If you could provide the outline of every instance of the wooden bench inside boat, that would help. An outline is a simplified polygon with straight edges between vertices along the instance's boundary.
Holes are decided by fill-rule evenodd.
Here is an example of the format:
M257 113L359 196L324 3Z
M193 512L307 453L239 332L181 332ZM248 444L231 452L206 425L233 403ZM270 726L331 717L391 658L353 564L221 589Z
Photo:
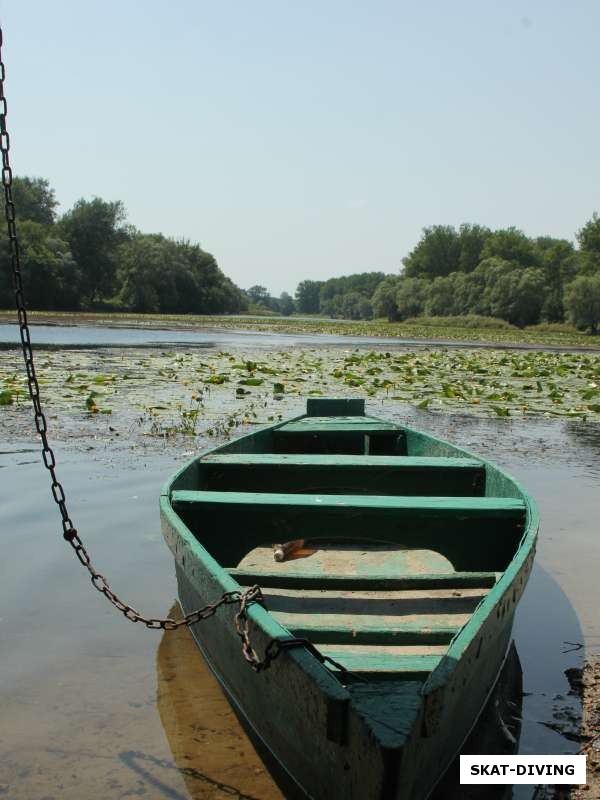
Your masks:
M485 489L485 469L480 461L467 458L332 454L225 453L208 455L197 462L199 486L201 490L260 492L266 489L270 492L406 495L437 495L482 496Z
M297 494L179 490L172 493L173 506L192 532L196 533L216 559L226 566L235 566L249 549L265 542L279 542L297 539L327 539L336 538L399 544L406 548L422 547L438 551L447 558L457 570L498 571L506 567L522 534L525 509L522 501L516 498L312 494Z
M364 416L351 417L310 417L281 426L273 432L273 448L276 453L320 454L401 455L406 455L406 438L404 432L396 426Z

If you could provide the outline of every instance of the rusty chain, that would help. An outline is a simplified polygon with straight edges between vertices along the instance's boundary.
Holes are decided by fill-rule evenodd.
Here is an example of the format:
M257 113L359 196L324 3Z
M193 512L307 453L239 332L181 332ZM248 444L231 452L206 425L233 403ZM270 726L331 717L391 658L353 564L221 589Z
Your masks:
M257 672L269 666L271 662L282 650L270 646L277 641L270 642L264 660L260 659L251 644L249 632L248 607L254 602L262 602L261 590L257 585L247 589L226 592L218 600L178 619L146 617L124 602L114 593L104 576L94 568L89 554L74 526L68 511L65 493L57 474L55 455L49 442L47 421L42 408L26 308L12 188L13 176L9 157L10 139L6 124L7 106L4 89L5 77L5 66L2 58L3 32L0 25L0 148L2 156L2 182L4 189L6 218L16 307L29 393L34 410L35 424L42 443L42 456L43 462L51 477L51 492L60 512L64 539L71 545L79 561L89 572L93 586L108 599L110 603L132 622L141 622L149 629L172 630L185 626L189 627L213 615L220 606L238 603L240 607L235 617L236 630L242 642L242 651L250 666Z

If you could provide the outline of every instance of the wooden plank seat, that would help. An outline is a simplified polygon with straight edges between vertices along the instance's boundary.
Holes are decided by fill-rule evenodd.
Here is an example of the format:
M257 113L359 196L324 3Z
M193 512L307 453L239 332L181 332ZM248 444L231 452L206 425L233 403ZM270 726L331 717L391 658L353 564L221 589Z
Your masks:
M367 646L351 646L345 647L330 645L321 645L318 650L333 659L348 671L358 675L368 675L371 679L379 673L383 676L401 677L405 680L416 679L426 679L429 674L438 665L444 653L428 654L410 654L395 652L393 648L375 648L371 649Z
M397 624L390 626L367 626L361 623L344 626L338 622L332 622L329 627L324 624L292 622L286 620L275 613L275 617L293 636L311 641L315 645L327 644L356 645L377 645L381 646L398 645L426 647L433 646L443 646L443 652L462 626L458 625L439 626L431 630L421 628L420 623L401 626Z
M390 620L364 621L366 615L361 618L338 615L327 615L326 619L309 619L308 615L273 612L267 602L266 606L277 620L282 625L294 636L307 639L316 644L381 645L429 646L438 645L447 645L458 632L468 618L468 614L458 619L452 617L453 624L441 621L441 617L419 617L417 621L403 622L401 617Z
M195 505L246 506L255 509L268 507L314 509L320 512L327 510L351 510L372 511L380 513L393 512L406 518L441 517L448 521L455 515L464 520L473 517L492 519L516 519L523 515L526 506L520 498L504 497L401 496L324 495L271 493L179 490L172 492L171 499L174 506Z
M278 427L274 432L288 434L297 433L301 434L308 433L328 432L344 433L354 431L359 431L368 433L386 431L393 431L400 433L403 429L392 423L365 416L340 416L334 417L330 416L324 417L312 416L290 422Z
M206 490L231 491L263 491L267 486L270 492L378 494L383 495L482 495L485 487L485 468L479 460L465 458L389 456L383 455L321 454L276 454L270 453L248 454L244 453L232 454L211 454L198 460L198 476L200 488Z
M524 502L517 498L310 494L199 491L180 490L172 492L171 501L176 511L212 554L225 566L236 566L248 550L262 543L273 543L299 538L319 540L351 540L398 543L407 548L429 548L442 554L457 571L501 571L511 559L522 535L525 512Z
M396 425L365 416L325 417L311 416L285 424L273 430L273 446L278 453L337 453L390 455L406 453L406 436L403 430Z
M496 583L496 572L479 573L433 572L451 566L443 559L431 552L382 546L359 545L324 546L299 550L299 559L275 564L271 548L259 547L248 553L237 568L230 569L229 573L241 586L260 585L270 613L295 636L308 639L314 643L400 645L447 645L465 622L474 608ZM378 566L382 570L378 575L370 571ZM385 570L379 565L383 557Z
M461 625L465 616L470 614L487 593L485 589L450 590L370 591L338 591L308 590L294 591L282 589L263 589L268 609L294 617L314 614L316 618L328 620L343 614L346 618L348 626L365 619L373 620L382 625L389 620L393 625L397 620L406 621L415 620L422 621L427 616L423 626L430 628L439 620L455 616Z
M264 588L311 589L368 590L435 589L490 588L496 583L496 572L461 572L401 575L396 576L388 574L355 575L337 574L320 575L304 572L283 572L275 570L271 572L233 568L228 571L242 587L259 584Z
M384 644L398 643L409 644L421 644L426 641L432 644L448 643L452 637L465 623L487 593L486 589L401 591L371 592L340 592L336 591L263 589L265 607L285 627L296 635L323 642L349 639L357 644L361 639L373 643L378 639Z

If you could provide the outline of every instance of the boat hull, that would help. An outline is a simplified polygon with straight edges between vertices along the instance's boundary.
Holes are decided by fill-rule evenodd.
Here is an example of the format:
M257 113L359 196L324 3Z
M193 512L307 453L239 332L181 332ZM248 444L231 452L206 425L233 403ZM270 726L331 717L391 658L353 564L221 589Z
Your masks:
M436 708L424 708L402 753L387 752L368 737L368 731L356 729L344 744L330 741L324 733L327 727L320 704L311 704L302 687L291 680L285 652L265 673L253 676L242 656L234 624L235 605L226 607L224 612L191 627L191 631L211 669L223 687L232 705L279 768L276 773L288 796L316 800L346 800L351 797L366 800L423 800L429 796L466 739L495 684L510 642L514 613L520 592L517 587L525 585L529 566L524 566L499 603L499 614L492 614L482 627L482 638L490 643L479 652L468 652L457 666L452 680L444 689ZM186 613L203 606L207 597L219 590L213 578L201 563L186 561L186 567L178 563L176 569L180 603ZM165 538L172 543L177 536L163 521ZM427 736L420 735L427 725L434 728ZM259 640L256 647L268 644Z
M421 541L438 542L452 580L489 575L492 586L460 627L437 632L423 623L416 633L399 617L400 629L373 626L361 632L362 649L351 643L356 632L340 628L324 630L317 622L321 643L329 636L345 637L346 651L362 651L357 663L379 664L365 676L328 669L308 647L284 648L267 669L253 674L244 658L236 625L237 604L222 605L214 615L190 627L207 662L260 747L270 755L287 796L326 800L422 800L429 797L475 724L498 678L510 641L514 614L532 568L538 524L536 506L511 478L485 461L475 465L471 454L426 435L363 416L337 417L331 429L309 415L234 441L191 462L164 488L160 501L163 534L175 558L180 602L186 614L216 601L225 593L243 590L238 559L264 541L270 541L287 512L295 530L308 529L317 520L323 535L344 538L352 527L369 530L374 541L403 542L411 554ZM331 466L346 478L358 457L360 470L376 461L390 487L396 479L389 471L402 471L400 487L419 480L417 473L425 463L429 476L444 463L454 479L455 497L411 490L392 496L346 490L346 495L330 494L338 479L330 471L326 493L314 495L316 482L300 483L297 495L239 493L244 464L250 462L271 473L281 451L297 455L281 457L283 492L289 492L293 474ZM284 640L291 635L275 615L256 602L247 611L251 646L262 656L273 639ZM363 645L370 640L388 645L399 634L409 646L428 637L436 646L418 652L443 652L443 656L371 656L386 649ZM337 576L322 572L331 595L332 585L365 584L361 575ZM318 427L325 428L327 453L357 453L351 456L307 456L319 446ZM372 577L371 589L398 579L393 570ZM425 597L430 604L443 595L448 603L457 592L439 588ZM423 583L439 586L437 568L417 579L420 589ZM228 479L237 486L227 492L206 482ZM318 583L315 555L308 587ZM465 497L465 480L473 482L472 496ZM210 553L222 553L227 570ZM286 581L303 581L298 571ZM362 440L370 457L361 456ZM435 665L420 673L426 661ZM255 504L254 520L247 518Z

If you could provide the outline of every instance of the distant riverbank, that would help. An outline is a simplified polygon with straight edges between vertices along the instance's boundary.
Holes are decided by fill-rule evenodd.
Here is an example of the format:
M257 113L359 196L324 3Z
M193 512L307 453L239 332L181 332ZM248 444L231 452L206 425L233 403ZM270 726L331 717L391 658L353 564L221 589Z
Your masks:
M85 326L109 328L133 328L145 330L184 331L240 331L265 332L303 336L316 336L321 335L360 338L372 338L415 342L448 343L453 342L520 347L600 350L600 337L592 337L567 326L536 326L520 329L511 326L493 327L471 327L465 318L465 326L453 316L450 323L443 318L426 318L393 323L382 320L364 321L334 320L315 317L268 317L241 315L219 316L79 312L30 312L30 321L37 325L60 326ZM0 311L0 324L15 323L15 311Z

